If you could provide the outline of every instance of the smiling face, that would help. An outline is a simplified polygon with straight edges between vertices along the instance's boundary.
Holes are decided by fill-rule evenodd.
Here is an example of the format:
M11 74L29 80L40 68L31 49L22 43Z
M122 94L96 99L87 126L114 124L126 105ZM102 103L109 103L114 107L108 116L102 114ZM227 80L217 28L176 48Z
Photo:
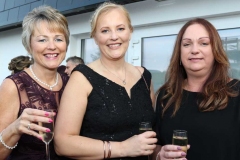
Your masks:
M122 58L125 54L128 48L131 35L131 31L129 27L128 21L123 11L120 9L115 8L100 15L97 21L96 29L96 33L94 34L94 38L97 45L98 45L101 52L103 56L109 59L114 59L114 60Z
M187 74L192 74L196 76L209 75L212 69L214 62L214 56L212 52L212 49L208 32L207 31L202 25L198 24L193 24L188 27L183 35L182 39L181 48L181 62L185 69Z
M66 54L67 46L66 40L65 39L64 34L57 31L50 31L48 28L48 24L45 22L40 22L38 26L34 31L31 37L31 53L34 60L34 64L35 64L42 67L50 69L56 69L61 63L64 59Z

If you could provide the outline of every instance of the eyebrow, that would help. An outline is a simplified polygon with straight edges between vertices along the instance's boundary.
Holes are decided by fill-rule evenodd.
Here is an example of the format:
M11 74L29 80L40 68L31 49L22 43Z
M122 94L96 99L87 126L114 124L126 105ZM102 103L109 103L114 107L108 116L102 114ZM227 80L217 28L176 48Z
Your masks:
M125 24L120 24L115 27L117 27L124 26L125 28ZM111 28L107 26L104 26L99 29L107 28Z
M200 37L198 40L207 38L210 39L209 37ZM181 40L192 40L189 38L184 38Z
M46 38L50 36L44 35L39 35L36 37L42 37L40 36L45 37L46 37ZM54 37L65 36L63 35L55 35Z

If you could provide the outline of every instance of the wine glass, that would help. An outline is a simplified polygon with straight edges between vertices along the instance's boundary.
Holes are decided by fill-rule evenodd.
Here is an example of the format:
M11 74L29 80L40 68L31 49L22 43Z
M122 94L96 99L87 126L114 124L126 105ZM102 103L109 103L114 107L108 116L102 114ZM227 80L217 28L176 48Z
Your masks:
M50 160L50 155L49 144L52 140L54 135L54 121L54 117L51 117L50 115L49 119L50 117L53 121L53 122L49 123L47 123L39 122L39 125L46 128L50 129L50 132L41 132L40 130L40 134L41 134L43 138L43 142L45 143L46 147L46 160ZM44 109L44 111L51 112L53 112L53 109Z
M187 153L187 143L188 145L187 131L183 130L174 130L173 133L172 144L176 145L181 146L182 150L183 151Z
M139 125L139 132L140 134L146 131L152 131L152 126L151 122L140 122Z
M139 125L139 132L140 134L145 132L148 131L152 131L152 126L151 122L140 122ZM148 154L148 160L150 160L150 156Z

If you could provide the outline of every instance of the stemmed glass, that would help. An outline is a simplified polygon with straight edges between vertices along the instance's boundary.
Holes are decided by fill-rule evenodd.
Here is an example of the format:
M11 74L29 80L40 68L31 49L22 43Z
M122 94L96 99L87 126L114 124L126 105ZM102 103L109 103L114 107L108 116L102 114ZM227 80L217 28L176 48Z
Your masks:
M173 133L172 144L176 145L181 146L182 150L187 153L187 143L188 145L187 131L183 130L174 130Z
M148 131L152 131L152 126L151 122L140 122L139 125L139 132L140 134L145 132ZM150 156L148 154L148 160L150 160Z
M49 123L45 123L39 122L39 125L44 127L50 129L50 132L40 132L40 134L41 134L43 138L43 142L45 143L46 147L46 160L50 160L50 155L49 144L52 140L54 135L54 121L54 117L50 117L52 116L48 117L51 118L53 121L53 122ZM53 109L44 109L44 111L51 112L53 112Z

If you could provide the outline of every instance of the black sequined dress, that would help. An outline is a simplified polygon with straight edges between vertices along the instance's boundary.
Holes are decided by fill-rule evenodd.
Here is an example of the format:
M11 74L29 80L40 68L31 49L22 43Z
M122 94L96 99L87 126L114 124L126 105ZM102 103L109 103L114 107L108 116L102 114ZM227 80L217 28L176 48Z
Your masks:
M62 95L63 90L68 80L68 76L66 75L61 74L60 73L63 84L62 88L58 91L53 91L46 89L41 86L24 71L17 73L8 77L6 77L12 79L15 84L16 84L18 91L20 103L20 107L19 109L18 116L20 116L25 108L30 108L39 109L41 110L45 108L54 109L56 113L59 106L60 99ZM26 134L23 134L19 140L18 142L18 146L14 149L8 158L8 160L45 160L46 158L46 151L44 142L37 138ZM51 142L49 146L50 146L50 152L51 160L58 160L59 158L54 151L53 142Z
M78 65L74 70L82 73L89 81L93 88L88 98L88 102L86 111L81 129L80 135L88 137L105 141L123 141L135 135L139 134L139 123L143 121L150 121L154 124L154 113L150 96L150 90L149 90L151 82L151 73L145 68L142 76L131 89L131 99L128 95L125 88L102 76L97 73L87 66L85 65ZM114 158L116 160L148 160L147 156L142 157L138 157Z

